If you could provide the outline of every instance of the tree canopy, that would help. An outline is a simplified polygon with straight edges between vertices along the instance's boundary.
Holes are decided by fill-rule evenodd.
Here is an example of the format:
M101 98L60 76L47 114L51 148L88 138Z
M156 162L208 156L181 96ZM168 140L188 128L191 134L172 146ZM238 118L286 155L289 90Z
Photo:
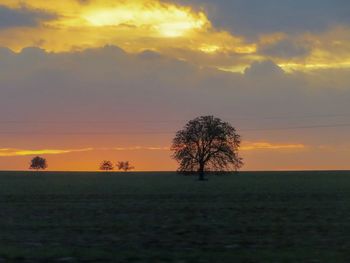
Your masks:
M117 166L118 169L123 171L126 172L127 172L134 169L135 167L132 166L129 161L120 161L122 162L118 162L116 166Z
M48 166L47 161L46 159L39 156L34 157L32 160L31 160L29 169L38 170L36 171L41 170L45 170Z
M112 171L114 169L113 164L111 161L105 160L100 164L100 170L105 171Z
M188 122L183 129L177 132L172 144L173 157L179 164L179 171L183 173L198 173L200 180L204 180L204 173L207 171L236 171L243 166L243 161L238 153L241 142L241 137L237 134L236 130L232 125L213 116L201 116Z

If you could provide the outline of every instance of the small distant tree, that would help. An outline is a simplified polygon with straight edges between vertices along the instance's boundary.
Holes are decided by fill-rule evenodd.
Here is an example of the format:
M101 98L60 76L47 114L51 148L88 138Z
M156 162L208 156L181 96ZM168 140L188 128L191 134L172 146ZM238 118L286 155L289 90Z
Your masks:
M32 160L31 160L29 169L37 170L37 171L41 170L45 170L48 166L47 161L46 159L39 156L34 157Z
M112 171L114 169L113 164L111 161L105 160L100 164L100 170L105 171Z
M236 173L243 165L243 159L238 154L241 142L241 137L237 133L234 127L218 118L211 116L202 116L190 121L189 121L183 129L177 132L172 145L173 157L179 164L179 172L186 174L193 174L195 173L199 175L199 180L204 180L204 175L206 171L215 172L235 171Z
M136 167L130 166L132 165L128 162L130 161L120 161L122 162L118 162L117 165L118 170L123 170L121 171L127 172L134 169Z

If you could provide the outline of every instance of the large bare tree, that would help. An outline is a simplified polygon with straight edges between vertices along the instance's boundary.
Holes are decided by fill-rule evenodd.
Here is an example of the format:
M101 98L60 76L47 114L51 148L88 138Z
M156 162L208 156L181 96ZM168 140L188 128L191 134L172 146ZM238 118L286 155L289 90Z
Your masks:
M201 116L188 122L183 129L177 132L172 144L173 158L179 162L179 171L185 173L198 173L199 177L199 180L204 180L204 173L207 171L236 171L244 165L241 157L238 154L241 142L241 137L237 133L234 127L218 118L211 116Z

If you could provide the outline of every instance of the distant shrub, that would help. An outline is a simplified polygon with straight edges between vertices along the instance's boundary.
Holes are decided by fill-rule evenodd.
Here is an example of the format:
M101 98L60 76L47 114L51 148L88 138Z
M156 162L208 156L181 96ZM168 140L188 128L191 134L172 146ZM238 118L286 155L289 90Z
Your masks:
M100 170L103 171L112 171L114 168L112 162L107 160L104 160L100 165Z
M41 170L45 170L48 166L47 161L46 159L39 156L37 156L33 158L30 163L29 169L37 170L37 171Z
M132 166L131 165L129 162L130 161L120 161L122 162L118 162L116 166L117 166L118 170L123 170L121 171L127 172L136 168Z

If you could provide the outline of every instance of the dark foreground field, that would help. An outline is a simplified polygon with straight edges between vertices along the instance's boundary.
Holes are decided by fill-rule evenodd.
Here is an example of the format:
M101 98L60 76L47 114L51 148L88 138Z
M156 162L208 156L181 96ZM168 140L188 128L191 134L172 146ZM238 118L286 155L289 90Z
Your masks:
M192 177L183 177L170 173L132 173L127 175L90 173L45 173L36 176L26 173L0 172L0 262L107 262L233 262L269 263L276 262L325 262L329 263L342 262L350 262L350 172L244 173L238 176L227 176L211 177L208 182L198 182Z

